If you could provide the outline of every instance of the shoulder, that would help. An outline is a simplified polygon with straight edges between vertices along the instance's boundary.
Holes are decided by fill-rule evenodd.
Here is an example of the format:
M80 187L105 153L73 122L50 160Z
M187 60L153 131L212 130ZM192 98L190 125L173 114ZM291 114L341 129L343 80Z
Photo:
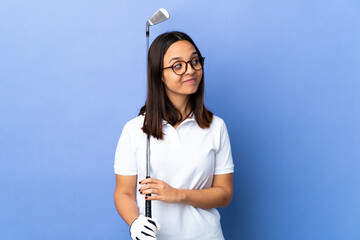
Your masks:
M125 123L124 129L128 129L126 130L134 132L138 131L142 131L141 128L143 127L144 115L140 115L138 116L133 118L129 120Z
M220 117L214 114L213 117L210 127L210 128L219 129L223 128L224 124L225 126L225 121Z
M225 120L220 117L216 115L213 115L213 119L209 129L211 133L221 137L228 134L228 130L226 125Z
M126 122L123 128L123 135L124 133L126 134L135 137L140 135L144 132L140 129L143 127L144 117L143 115L140 115L131 119Z
M125 141L127 141L131 142L133 146L135 146L144 138L145 134L142 130L143 124L144 116L140 115L138 116L133 118L127 121L123 127L123 128L120 139L128 139Z
M141 125L142 127L145 115L144 117L144 115L140 115L138 116L137 116L131 119L126 122L126 125L133 126L139 126Z

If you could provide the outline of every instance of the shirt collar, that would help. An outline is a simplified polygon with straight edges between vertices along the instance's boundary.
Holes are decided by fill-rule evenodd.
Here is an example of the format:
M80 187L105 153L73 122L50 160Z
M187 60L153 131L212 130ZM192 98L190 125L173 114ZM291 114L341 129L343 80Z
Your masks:
M181 122L181 124L185 123L189 121L196 121L194 115L194 114L192 111L191 113L188 118L187 118ZM163 119L162 121L163 125L165 125L169 123L167 121Z

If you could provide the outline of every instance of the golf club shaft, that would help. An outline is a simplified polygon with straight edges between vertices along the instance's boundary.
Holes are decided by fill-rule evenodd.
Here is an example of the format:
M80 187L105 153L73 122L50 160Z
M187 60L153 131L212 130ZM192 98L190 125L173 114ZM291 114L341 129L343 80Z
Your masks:
M149 164L150 158L150 137L148 134L147 138L146 157L146 178L150 178L150 168ZM151 201L149 200L145 200L145 216L151 218L152 216L151 205ZM151 194L146 194L146 196L151 196Z

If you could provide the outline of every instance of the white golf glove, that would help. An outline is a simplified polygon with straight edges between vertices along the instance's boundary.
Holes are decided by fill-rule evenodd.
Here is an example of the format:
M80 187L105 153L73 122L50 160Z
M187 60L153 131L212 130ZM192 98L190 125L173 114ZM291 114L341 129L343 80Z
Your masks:
M133 221L130 227L130 231L131 237L134 240L156 240L156 234L159 229L160 231L160 226L156 219L152 218L145 217L144 215L140 215L138 218Z

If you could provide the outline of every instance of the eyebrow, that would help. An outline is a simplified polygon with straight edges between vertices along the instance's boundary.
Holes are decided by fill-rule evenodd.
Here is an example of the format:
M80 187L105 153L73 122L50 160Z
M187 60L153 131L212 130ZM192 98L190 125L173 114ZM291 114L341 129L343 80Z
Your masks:
M174 60L180 59L180 57L176 57L172 58L169 62L169 63ZM193 52L191 56L199 53L195 52L197 51Z

